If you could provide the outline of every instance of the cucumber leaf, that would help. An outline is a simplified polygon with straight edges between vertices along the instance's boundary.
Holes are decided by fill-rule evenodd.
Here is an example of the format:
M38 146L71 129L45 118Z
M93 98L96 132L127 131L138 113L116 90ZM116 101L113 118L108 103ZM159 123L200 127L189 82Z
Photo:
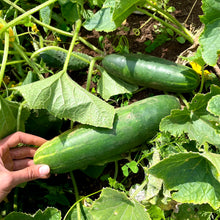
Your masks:
M91 215L92 215L94 219L104 220L109 219L115 219L128 220L126 219L134 220L139 219L146 220L151 219L149 215L145 210L144 206L134 200L129 199L126 195L125 193L111 189L112 188L104 188L101 194L99 199L98 199L94 202L92 207L89 211Z
M47 6L41 9L40 12L40 18L42 22L48 25L50 25L52 13L52 5L48 5L50 6ZM45 32L47 33L48 29L44 27L43 27Z
M220 95L215 95L217 96L212 97L208 103L207 110L213 114L217 116L220 116Z
M127 83L119 79L117 79L110 75L103 69L100 70L102 70L101 77L98 83L97 87L97 91L101 96L103 99L107 100L112 96L120 94L129 93L131 93L137 90L138 88L138 86Z
M106 0L103 5L101 9L92 16L85 21L84 26L87 30L91 30L95 29L97 31L103 31L108 32L116 30L121 24L136 8L136 4L140 2L146 2L142 0L117 0L119 1L111 0Z
M47 219L54 220L61 220L61 212L55 208L51 208L49 207L43 211L39 210L33 215L28 214L20 212L12 212L4 218L6 219L4 220L15 220L13 219L20 220L49 220Z
M196 94L189 105L189 109L185 108L182 110L173 110L170 115L161 120L160 127L160 131L170 132L173 136L178 136L186 132L191 140L195 140L201 145L207 142L216 146L220 147L219 119L219 117L214 116L214 115L207 111L207 106L210 99L215 96L220 94L220 87L212 85L209 93L205 94Z
M204 60L207 64L211 66L215 66L217 62L218 58L218 54L220 51L220 37L219 39L220 31L219 29L220 25L220 16L219 18L214 20L206 25L204 31L201 35L199 39L199 42L201 46L202 50L202 56Z
M153 166L149 169L149 173L163 180L166 188L170 190L172 195L172 198L178 202L184 203L188 203L199 204L207 203L216 210L220 207L220 182L219 177L220 173L219 167L215 167L216 163L220 164L220 154L209 154L208 152L204 154L189 152L191 153L180 153L172 155ZM216 162L212 163L212 160Z
M202 0L202 9L204 13L205 14L200 17L200 18L203 23L206 24L216 19L220 18L220 1L218 0Z
M83 124L87 124L99 127L111 128L113 123L114 115L115 114L114 107L108 104L84 89L76 83L70 78L66 72L64 73L62 71L54 75L45 79L29 84L13 88L21 93L27 102L28 106L32 109L46 109L57 118L61 118L68 119L79 122Z
M16 102L9 101L5 99L0 96L0 139L18 130L17 125L18 109L19 111L20 104ZM25 108L22 108L21 112L20 121L20 126L19 130L21 131L25 131L25 127L24 124L27 119L29 115L29 111Z

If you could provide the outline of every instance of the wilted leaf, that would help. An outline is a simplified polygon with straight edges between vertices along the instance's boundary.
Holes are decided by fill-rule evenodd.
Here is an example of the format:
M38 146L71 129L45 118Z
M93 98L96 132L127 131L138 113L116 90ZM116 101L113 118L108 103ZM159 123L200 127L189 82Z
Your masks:
M192 153L178 153L171 156L163 160L149 169L149 173L159 178L163 179L166 188L170 190L172 194L172 198L178 202L184 203L188 203L201 204L207 203L215 209L218 209L220 206L220 194L219 169L217 169L214 163L211 163L210 158L214 158L213 160L220 164L220 155L214 154L210 155L206 159L206 154Z
M102 74L97 87L97 91L101 96L103 99L107 100L112 96L120 94L129 93L130 93L137 90L138 88L138 86L129 84L119 79L117 79L110 75L103 69L102 70Z
M97 220L104 220L108 219L109 220L113 219L128 220L135 220L139 219L144 220L149 220L150 218L144 207L139 203L128 198L125 193L120 192L109 188L104 188L101 194L99 199L94 202L91 210L89 211L93 218Z
M5 219L6 220L39 220L61 220L61 212L58 210L54 208L48 208L44 211L38 210L34 215L30 215L25 213L19 212L13 212L6 216Z
M17 119L18 111L20 104L16 102L9 101L4 99L0 96L0 139L12 133L17 131ZM24 131L25 129L25 128L24 124L29 115L29 113L26 108L23 108L21 112L20 122L20 126L19 130Z
M88 92L76 83L69 77L67 73L60 72L50 77L33 83L18 87L14 88L22 94L30 108L35 109L47 109L50 113L59 118L69 119L73 121L77 121L84 124L87 124L99 127L104 127L111 128L112 126L115 112L113 107L103 101L97 97Z

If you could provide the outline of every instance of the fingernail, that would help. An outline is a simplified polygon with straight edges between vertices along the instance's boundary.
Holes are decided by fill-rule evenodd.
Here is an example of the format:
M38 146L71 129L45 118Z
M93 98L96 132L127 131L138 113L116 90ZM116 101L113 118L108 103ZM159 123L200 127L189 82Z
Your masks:
M40 175L43 176L48 175L50 171L50 169L48 165L44 165L40 167L39 170Z

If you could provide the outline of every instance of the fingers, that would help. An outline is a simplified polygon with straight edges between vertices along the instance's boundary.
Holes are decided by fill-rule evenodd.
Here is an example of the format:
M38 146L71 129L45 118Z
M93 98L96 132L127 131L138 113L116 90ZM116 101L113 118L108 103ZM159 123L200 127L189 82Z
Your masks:
M14 160L13 169L15 171L23 169L30 166L34 165L34 161L31 159L23 159L21 160Z
M33 180L40 178L44 179L49 177L50 173L50 169L48 165L33 165L28 167L27 167L24 169L12 172L11 171L12 179L12 184L14 187L18 185L19 184Z
M29 158L33 158L34 155L37 149L38 148L28 147L20 147L18 148L14 148L10 150L10 154L12 159L16 160L18 159Z
M17 132L8 136L0 141L0 145L3 145L10 148L13 147L17 146L20 142L21 143L29 145L33 145L40 146L47 141L43 138L33 135L21 132Z

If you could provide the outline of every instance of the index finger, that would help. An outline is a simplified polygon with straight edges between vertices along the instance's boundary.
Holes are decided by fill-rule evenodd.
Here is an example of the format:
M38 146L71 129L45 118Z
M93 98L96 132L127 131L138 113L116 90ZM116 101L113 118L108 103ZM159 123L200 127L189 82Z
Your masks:
M20 132L16 132L8 136L1 140L0 141L0 145L3 145L9 148L15 147L16 146L21 143L23 144L32 145L40 146L47 141L46 139L39 137L35 135L30 134L22 132L18 131Z

